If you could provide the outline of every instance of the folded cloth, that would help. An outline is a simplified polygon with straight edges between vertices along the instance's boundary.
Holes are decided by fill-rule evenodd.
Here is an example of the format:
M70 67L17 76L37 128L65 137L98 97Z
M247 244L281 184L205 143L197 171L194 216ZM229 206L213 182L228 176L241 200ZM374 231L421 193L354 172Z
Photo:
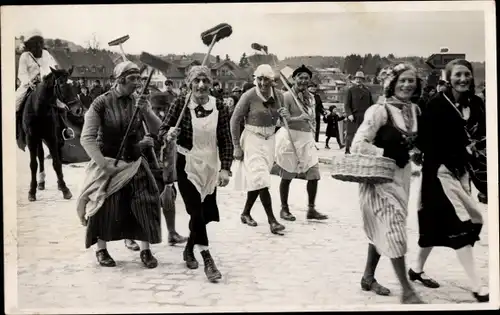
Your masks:
M106 198L123 188L133 177L137 172L141 164L146 163L141 156L141 158L134 162L130 163L119 161L117 166L118 172L113 175L106 191L104 188L108 178L105 172L92 159L88 164L85 170L86 177L82 186L80 195L77 200L77 213L80 218L88 218L96 214L103 204ZM105 157L107 163L114 163L115 159Z

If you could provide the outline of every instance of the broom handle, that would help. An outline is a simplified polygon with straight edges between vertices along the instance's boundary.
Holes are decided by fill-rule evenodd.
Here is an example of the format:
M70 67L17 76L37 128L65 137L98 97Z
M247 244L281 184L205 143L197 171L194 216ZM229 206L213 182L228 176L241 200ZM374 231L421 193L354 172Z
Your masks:
M160 168L159 162L158 162L154 148L155 147L151 148L151 152L153 159L153 163L155 168L158 169ZM145 122L143 120L142 124L145 134L149 134L149 131Z
M288 85L284 79L283 75L280 70L279 72L280 78L282 82L286 88L291 94L294 100L297 104L299 106L297 106L303 115L307 115L303 109L302 106L302 104L298 99L294 92ZM311 129L311 132L315 132L314 131L313 125L309 122L309 125Z
M178 128L185 113L187 106L188 105L191 98L192 93L190 93L188 97L186 99L185 103L179 116L176 123L175 128L176 129ZM214 35L214 36L208 50L208 53L206 54L202 63L202 66L205 66L207 62L211 52L216 42L217 35Z

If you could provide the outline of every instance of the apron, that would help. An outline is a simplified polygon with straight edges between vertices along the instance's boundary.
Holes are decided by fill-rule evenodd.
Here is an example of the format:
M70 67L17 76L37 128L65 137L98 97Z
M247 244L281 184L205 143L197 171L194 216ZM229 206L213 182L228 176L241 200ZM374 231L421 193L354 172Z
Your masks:
M185 170L187 177L196 188L200 195L202 203L207 195L213 194L217 186L220 164L217 147L217 129L219 112L216 107L216 99L210 96L208 104L204 106L205 110L213 110L213 112L205 117L197 118L194 108L198 105L191 101L188 107L191 113L193 134L192 140L194 145L191 150L187 152L180 147L178 152L186 156L186 160Z

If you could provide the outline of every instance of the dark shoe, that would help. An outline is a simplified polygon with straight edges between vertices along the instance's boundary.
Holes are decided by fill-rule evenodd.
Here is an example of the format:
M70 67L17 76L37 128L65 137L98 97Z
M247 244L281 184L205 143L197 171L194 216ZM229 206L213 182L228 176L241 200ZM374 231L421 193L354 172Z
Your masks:
M367 280L363 277L361 280L361 286L362 290L367 291L372 291L378 295L385 296L391 295L390 294L390 290L387 288L379 284L376 280L376 279L371 280Z
M126 248L127 248L133 251L139 251L140 249L139 245L133 240L124 240L125 244Z
M324 220L328 219L328 216L320 213L317 211L313 205L311 205L308 207L307 218L309 220L313 220L311 219L318 220Z
M270 227L271 233L280 235L284 235L281 233L280 232L284 230L285 230L285 226L276 221L277 222L272 222L270 223Z
M115 261L113 259L109 254L107 250L108 249L101 249L96 252L96 256L98 261L101 266L108 267L115 267L116 265Z
M325 149L329 149L331 148L327 145L325 145Z
M198 262L194 256L193 247L190 246L188 241L188 243L185 248L183 254L183 258L186 263L187 268L192 269L197 269L199 266Z
M422 301L418 295L413 291L411 291L411 292L407 294L403 294L401 297L401 304L426 304L426 303Z
M425 287L432 288L438 288L440 287L439 283L434 280L430 278L422 278L422 274L423 276L424 272L417 273L415 272L411 269L409 269L408 274L410 280L413 281L420 281Z
M214 282L221 279L222 277L221 273L220 272L217 268L213 259L210 254L209 250L202 250L201 253L204 263L204 270L207 277L209 281Z
M252 227L256 227L257 226L257 222L248 214L242 214L240 217L242 223L248 225Z
M180 235L176 232L172 232L174 233L169 233L168 240L170 246L173 246L177 244L181 244L186 242L188 238Z
M484 295L479 295L479 293L475 292L473 292L473 295L476 300L481 303L489 302L489 293Z
M34 192L30 191L28 194L28 199L31 203L32 202L36 201L36 192Z
M143 250L140 252L140 256L141 260L146 267L152 269L157 267L158 266L158 262L156 258L152 255L152 253L150 249L145 249L147 250Z
M296 219L290 212L288 206L282 206L282 208L280 212L280 215L281 219L289 221L295 221Z

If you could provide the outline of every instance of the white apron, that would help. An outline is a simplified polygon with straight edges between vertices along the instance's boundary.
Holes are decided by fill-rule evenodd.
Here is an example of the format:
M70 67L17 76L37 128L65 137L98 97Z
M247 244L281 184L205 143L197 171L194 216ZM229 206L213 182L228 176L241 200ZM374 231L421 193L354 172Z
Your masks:
M290 173L305 173L312 167L319 163L319 160L315 146L315 142L313 134L311 132L299 131L290 129L290 133L297 151L298 159L295 153L287 131L285 128L280 128L276 134L275 158L277 163L281 168Z
M206 117L201 118L197 118L194 110L198 105L191 101L187 108L191 111L193 135L193 146L191 150L187 151L179 146L179 153L185 155L186 159L185 172L187 173L187 177L196 188L200 195L202 203L206 196L212 194L217 186L220 164L217 146L217 129L219 112L216 107L216 99L209 95L209 102L203 106L205 110L214 110L211 114Z
M275 126L267 127L259 127L250 125L246 125L241 137L240 141L244 155L243 161L233 160L234 189L238 191L254 191L271 186L271 176L270 172L274 162L275 138L274 132Z

